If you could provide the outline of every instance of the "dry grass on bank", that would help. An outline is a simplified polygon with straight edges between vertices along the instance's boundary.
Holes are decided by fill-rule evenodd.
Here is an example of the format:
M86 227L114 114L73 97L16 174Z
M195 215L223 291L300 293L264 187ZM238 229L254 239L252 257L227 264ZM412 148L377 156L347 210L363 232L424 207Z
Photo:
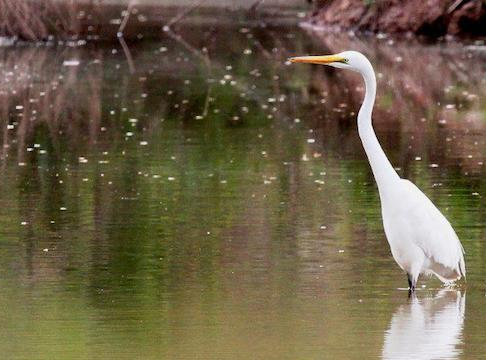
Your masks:
M80 4L74 0L61 1L51 0L34 1L36 0L0 0L0 36L13 37L25 40L46 40L50 36L62 33L66 35L66 37L79 35L82 30L82 23L85 18L86 12L81 9ZM82 7L87 8L86 3Z

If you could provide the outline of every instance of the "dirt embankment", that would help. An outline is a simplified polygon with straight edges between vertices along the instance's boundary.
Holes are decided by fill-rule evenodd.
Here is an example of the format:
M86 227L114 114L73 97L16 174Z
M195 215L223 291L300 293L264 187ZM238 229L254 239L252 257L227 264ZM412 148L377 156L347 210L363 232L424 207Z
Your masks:
M446 35L473 36L486 36L486 0L409 0L405 1L399 0L319 0L316 4L316 8L309 21L314 25L327 28L331 30L342 29L391 33L410 33L432 37L438 37Z

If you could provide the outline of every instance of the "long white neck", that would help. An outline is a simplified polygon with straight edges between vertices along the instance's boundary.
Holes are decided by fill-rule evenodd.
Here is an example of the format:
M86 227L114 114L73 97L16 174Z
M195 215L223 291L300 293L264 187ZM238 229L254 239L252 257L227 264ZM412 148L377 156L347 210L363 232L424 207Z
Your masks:
M373 172L381 197L389 187L393 185L400 178L389 161L380 145L372 126L372 112L376 95L376 78L371 66L369 70L362 73L365 84L365 95L363 103L358 114L358 132Z

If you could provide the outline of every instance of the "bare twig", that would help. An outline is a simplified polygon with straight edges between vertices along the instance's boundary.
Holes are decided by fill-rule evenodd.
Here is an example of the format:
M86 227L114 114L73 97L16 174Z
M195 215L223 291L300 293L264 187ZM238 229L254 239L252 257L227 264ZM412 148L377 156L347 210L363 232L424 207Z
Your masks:
M135 72L135 68L132 56L128 46L127 45L123 37L118 37L118 38L121 45L127 60L129 68L130 73L132 74Z
M265 1L263 0L256 0L250 7L248 11L248 13L251 15L249 16L254 16L256 14L257 8Z
M179 43L194 55L203 60L209 71L210 71L210 68L211 64L210 59L207 53L203 53L203 52L197 49L190 44L181 36L180 35L173 32L169 29L166 29L166 34L171 38Z
M132 9L136 1L130 0L126 10L125 9L125 14L118 30L117 35L118 37L122 37L123 36L123 32L128 22L131 12Z
M199 0L195 2L190 6L186 8L167 22L167 23L164 27L164 29L168 30L169 29L174 25L181 20L191 12L200 6L200 5L206 1L207 0Z

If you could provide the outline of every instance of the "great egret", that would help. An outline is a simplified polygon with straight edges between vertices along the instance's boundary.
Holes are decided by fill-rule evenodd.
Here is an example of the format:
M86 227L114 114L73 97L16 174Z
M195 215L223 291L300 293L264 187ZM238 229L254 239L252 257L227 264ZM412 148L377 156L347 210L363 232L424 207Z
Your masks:
M433 274L445 283L455 281L466 275L464 256L464 250L455 232L449 222L424 193L408 180L400 178L390 163L381 147L373 129L371 116L376 94L376 80L373 68L369 60L361 53L354 51L346 51L335 55L321 56L306 56L290 58L291 62L329 65L333 67L352 70L359 73L363 77L365 85L365 96L357 117L358 127L358 132L375 178L378 187L381 204L384 229L393 256L397 264L406 272L410 291L414 291L420 274Z

